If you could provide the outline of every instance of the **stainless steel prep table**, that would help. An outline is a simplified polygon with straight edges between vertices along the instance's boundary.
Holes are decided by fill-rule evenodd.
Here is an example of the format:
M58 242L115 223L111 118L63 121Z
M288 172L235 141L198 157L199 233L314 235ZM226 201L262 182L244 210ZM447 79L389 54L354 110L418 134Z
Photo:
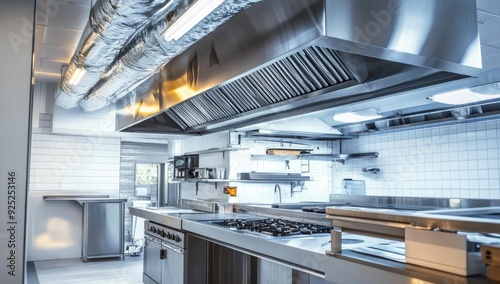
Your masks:
M230 218L271 216L299 218L306 221L310 217L316 221L325 217L323 214L299 212L295 210L275 209L270 206L235 205L235 208L246 211L245 213L221 213L217 214L196 212L201 214L177 213L174 207L164 211L160 208L156 210L135 208L130 208L131 214L161 223L164 221L169 222L176 222L181 225L182 230L219 244L251 255L283 264L295 269L323 278L332 279L338 279L338 283L414 283L419 281L423 283L458 283L469 284L489 283L487 277L463 277L426 268L368 256L350 251L357 246L369 243L375 243L385 239L372 238L365 236L344 233L342 238L348 241L343 246L343 254L327 254L330 247L330 237L308 238L279 238L257 236L227 229L210 223L210 220L217 220ZM354 239L364 239L364 243L358 244L348 242ZM330 221L326 219L320 223Z
M43 199L47 201L77 201L83 208L83 218L82 223L83 227L82 234L82 261L86 262L91 258L120 257L124 260L124 211L126 199L111 198L107 195L55 195L53 196L44 196Z

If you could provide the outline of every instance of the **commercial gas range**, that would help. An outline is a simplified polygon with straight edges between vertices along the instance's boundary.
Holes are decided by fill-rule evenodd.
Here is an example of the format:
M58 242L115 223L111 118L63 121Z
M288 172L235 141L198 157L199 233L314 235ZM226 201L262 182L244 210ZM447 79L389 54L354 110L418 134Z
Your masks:
M324 234L329 234L332 228L332 227L327 226L301 222L292 221L284 219L270 218L264 218L262 219L229 219L214 221L211 223L218 225L237 231L247 232L255 232L255 234L262 234L268 236L280 237L293 236L298 236Z
M185 232L148 221L145 221L145 230L144 267L143 282L147 284L166 283L184 283L184 274L183 274L185 263L184 255L185 249Z

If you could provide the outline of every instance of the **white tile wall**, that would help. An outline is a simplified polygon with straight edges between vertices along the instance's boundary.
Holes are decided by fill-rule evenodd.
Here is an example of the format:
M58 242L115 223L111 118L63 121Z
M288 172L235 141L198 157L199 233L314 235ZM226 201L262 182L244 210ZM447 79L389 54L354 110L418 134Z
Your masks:
M267 147L278 147L281 143L273 142L256 142L244 139L240 147L249 149L242 151L234 151L222 153L200 154L200 167L229 167L229 179L237 180L237 173L254 171L269 172L301 172L301 160L294 160L290 162L290 169L286 169L284 161L255 160L251 158L252 154L265 154ZM332 172L331 162L321 161L310 161L311 172L307 175L313 176L314 180L305 182L305 186L300 193L300 187L295 188L292 198L290 183L280 183L282 202L295 202L303 200L312 201L327 201L332 188L330 176ZM230 185L237 186L237 198L229 199L235 202L250 202L269 203L278 202L278 195L274 193L275 183L253 183L231 182ZM228 146L228 132L222 132L203 136L195 137L182 141L182 151L187 152ZM229 200L228 195L222 193L224 187L230 183L218 183L216 189L213 183L199 183L198 195L195 194L195 183L181 183L181 198L219 198ZM306 141L306 143L319 148L313 153L332 153L331 142L314 142Z
M300 173L307 168L302 166L302 161L298 160L290 160L289 165L289 170L286 166L285 161L268 159L252 158L252 155L265 155L267 148L272 148L281 147L281 143L277 142L268 142L256 141L249 139L244 139L241 146L250 150L243 151L231 152L231 159L230 179L237 179L237 173L254 171L261 172ZM303 187L295 187L292 194L291 182L281 182L278 184L281 189L281 202L318 201L328 201L329 195L332 191L331 179L332 171L332 163L328 161L321 161L311 160L309 163L309 173L302 174L312 176L313 181L306 181ZM249 202L270 203L279 202L279 192L274 193L275 183L254 183L238 182L230 184L237 186L238 197L237 202ZM332 154L332 149L331 142L316 141L303 141L302 143L315 147L314 154Z
M69 201L43 201L43 195L76 194L104 194L119 198L120 152L120 139L116 138L72 136L50 134L50 128L34 128L32 136L30 178L30 188L28 204L27 237L28 261L73 258L79 258L81 254L81 243L82 209L78 203Z
M483 122L461 123L428 129L410 130L400 132L362 136L361 138L342 142L342 148L346 152L361 152L376 151L380 153L378 158L347 161L346 166L334 165L333 184L335 193L341 193L341 179L346 178L361 179L366 181L366 194L375 195L434 197L479 198L485 199L492 198L500 198L500 157L498 137L500 137L500 120ZM379 174L362 173L362 167L377 167L381 170Z
M217 183L217 187L215 183L198 183L198 193L196 193L196 183L180 183L181 194L180 198L193 199L205 199L210 198L223 199L226 200L229 196L223 193L223 187L228 183ZM214 148L223 148L228 146L228 132L220 132L186 139L181 142L182 153L209 149ZM228 167L229 160L229 156L220 152L212 153L200 155L200 167Z

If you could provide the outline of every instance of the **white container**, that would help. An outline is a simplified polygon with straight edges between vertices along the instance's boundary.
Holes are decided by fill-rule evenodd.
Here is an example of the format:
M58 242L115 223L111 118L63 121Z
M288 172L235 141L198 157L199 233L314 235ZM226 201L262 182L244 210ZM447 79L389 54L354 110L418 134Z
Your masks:
M422 266L464 276L468 276L486 273L486 267L481 258L481 252L471 252L467 251L467 236L449 232L431 231L422 229L405 228L406 262L408 263Z

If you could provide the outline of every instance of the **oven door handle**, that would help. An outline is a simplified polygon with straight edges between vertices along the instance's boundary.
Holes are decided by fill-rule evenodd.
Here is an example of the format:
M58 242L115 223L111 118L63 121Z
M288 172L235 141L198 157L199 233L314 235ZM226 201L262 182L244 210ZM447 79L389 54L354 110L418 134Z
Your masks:
M162 260L167 258L167 251L168 250L162 249L160 251L160 259Z
M184 253L184 249L169 244L163 243L162 246L177 253L182 254Z

